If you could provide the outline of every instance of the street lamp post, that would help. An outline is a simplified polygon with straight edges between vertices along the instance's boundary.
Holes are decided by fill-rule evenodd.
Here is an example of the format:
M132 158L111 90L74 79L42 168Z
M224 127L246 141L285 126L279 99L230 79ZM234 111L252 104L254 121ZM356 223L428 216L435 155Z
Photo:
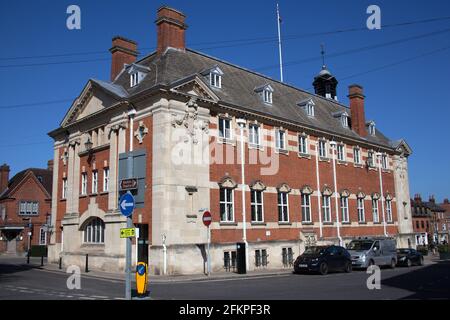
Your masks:
M377 156L379 159L379 176L380 190L381 204L382 210L383 226L384 236L388 237L386 222L385 216L384 199L383 187L382 172L382 153L378 152L377 155Z
M245 119L237 119L236 121L240 128L240 137L241 141L240 146L241 146L240 151L241 167L241 183L242 205L242 225L243 231L242 240L245 244L245 266L246 272L248 267L248 245L246 233L246 213L245 190L245 166L244 143L244 130L246 123Z

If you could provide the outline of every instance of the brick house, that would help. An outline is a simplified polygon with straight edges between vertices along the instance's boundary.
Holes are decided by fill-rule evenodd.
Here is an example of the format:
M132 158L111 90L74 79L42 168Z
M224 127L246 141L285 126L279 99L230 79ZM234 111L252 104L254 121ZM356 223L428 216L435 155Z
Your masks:
M445 240L448 244L448 232L445 214L445 209L436 203L434 196L430 196L428 201L422 201L421 194L416 194L413 200L411 198L411 206L413 223L413 227L415 234L416 245L442 244Z
M85 254L89 254L90 266L106 270L124 270L125 241L119 238L119 229L125 226L125 219L118 211L118 158L128 150L140 150L146 157L144 208L137 209L133 215L133 223L142 229L138 243L133 242L133 252L148 252L151 273L162 274L165 264L169 274L204 272L207 231L200 220L205 209L212 213L211 250L213 272L222 270L235 261L236 242L247 242L248 269L289 267L289 260L312 244L336 243L344 244L357 236L391 236L397 239L400 247L414 242L410 204L407 158L412 151L404 140L392 140L383 135L374 122L365 120L365 98L362 86L352 85L349 89L349 107L337 101L336 92L338 81L325 66L314 79L315 94L286 84L213 57L185 48L185 15L176 10L163 6L157 13L157 50L137 61L137 43L122 37L112 38L111 81L89 80L57 129L48 134L54 139L54 161L52 223L55 228L49 249L53 262L62 256L64 264L83 264Z
M445 234L446 232L446 243L449 243L450 235L450 203L448 198L446 198L442 203L438 205L445 210L444 215L444 222L442 225L442 230Z
M10 167L5 164L0 167L0 253L16 254L20 255L26 253L29 248L36 245L47 246L49 238L47 227L49 223L51 212L52 170L53 160L49 161L47 169L29 168L18 173L11 179L9 179Z

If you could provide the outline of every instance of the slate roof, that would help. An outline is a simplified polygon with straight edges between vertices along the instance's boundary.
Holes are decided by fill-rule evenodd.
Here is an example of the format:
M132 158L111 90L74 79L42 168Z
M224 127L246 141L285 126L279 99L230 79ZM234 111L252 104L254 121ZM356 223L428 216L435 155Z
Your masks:
M7 190L4 190L0 196L0 200L3 199L8 198L16 186L20 184L27 174L30 172L36 176L45 190L51 195L52 193L52 171L47 169L31 168L19 172L15 175L9 181ZM41 177L42 181L38 178Z
M360 140L392 149L396 144L382 134L377 127L375 136L369 135L365 137L360 136L350 129L342 126L340 119L332 115L344 112L351 113L348 107L334 100L325 98L270 78L263 75L189 49L184 51L168 48L164 54L160 56L153 53L136 62L140 65L148 67L150 71L147 75L137 86L130 88L129 75L124 69L112 84L95 80L102 87L123 98L130 97L143 91L158 85L170 87L184 79L197 75L208 85L207 77L200 74L204 70L217 66L224 72L221 89L210 88L219 98L220 102L239 107L245 110L287 121L310 128L325 131L332 134ZM274 89L272 105L268 105L262 101L255 88L268 84ZM304 110L298 106L299 102L312 98L315 102L315 117L308 117Z

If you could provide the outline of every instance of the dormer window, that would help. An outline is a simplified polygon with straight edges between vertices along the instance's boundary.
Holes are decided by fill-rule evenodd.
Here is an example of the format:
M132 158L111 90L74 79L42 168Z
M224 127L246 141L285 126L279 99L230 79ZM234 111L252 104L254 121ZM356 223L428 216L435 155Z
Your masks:
M376 129L375 122L372 121L368 123L368 131L370 135L375 136L376 134Z
M269 85L265 85L257 88L255 88L255 90L261 97L264 103L268 104L272 104L273 102L273 95L274 89Z
M137 72L130 74L130 87L132 87L136 86L139 82L139 73Z
M304 109L306 114L310 117L314 117L315 115L315 104L313 100L312 99L308 99L298 103L298 105Z
M137 86L145 77L150 70L149 68L138 64L131 64L128 68L128 73L130 76L130 86L131 88Z
M348 120L349 118L347 114L345 113L341 115L341 121L342 125L344 128L348 128L349 127Z
M213 68L207 69L201 72L202 76L208 77L209 83L210 86L214 88L222 88L222 77L224 74L222 70L216 65Z

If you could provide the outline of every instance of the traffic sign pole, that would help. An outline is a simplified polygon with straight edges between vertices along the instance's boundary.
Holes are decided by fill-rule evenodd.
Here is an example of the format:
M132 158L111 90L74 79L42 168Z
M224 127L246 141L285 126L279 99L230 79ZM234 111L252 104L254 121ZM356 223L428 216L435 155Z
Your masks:
M212 221L212 217L210 212L209 211L205 211L202 218L204 224L207 228L207 275L210 276L211 270L210 247L211 237L210 225Z
M208 276L210 276L211 270L211 264L210 251L210 247L211 235L210 226L207 227L208 231L208 235L207 252L207 262Z
M125 289L126 291L125 296L126 300L131 300L131 253L132 239L127 237L126 242L126 281ZM127 171L128 177L132 177L133 169L133 159L131 153L130 153L127 160ZM127 218L127 228L132 228L132 219L130 214Z

